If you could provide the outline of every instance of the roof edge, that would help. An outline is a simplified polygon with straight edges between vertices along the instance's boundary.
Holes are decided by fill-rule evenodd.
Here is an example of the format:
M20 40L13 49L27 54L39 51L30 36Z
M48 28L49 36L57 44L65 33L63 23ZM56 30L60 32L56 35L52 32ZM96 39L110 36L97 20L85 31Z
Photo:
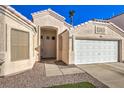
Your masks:
M45 11L51 12L58 16L64 20L67 19L65 17L61 16L61 15L50 8L49 8L45 10L36 11L38 12L31 13L31 15L35 15L40 13L47 12Z
M112 22L108 20L95 19L95 21L100 22L104 22L109 24L113 26L122 32L124 32L124 30L122 29Z
M37 26L33 23L27 18L20 13L12 7L8 5L0 5L2 7L6 10L7 10L12 13L19 18L28 24L34 27L35 27Z
M73 29L77 29L76 28L81 26L84 25L85 25L92 22L98 22L105 23L106 24L110 22L109 20L96 19L92 19L92 20L87 21L76 26L75 25Z
M119 27L112 22L108 20L97 19L93 19L86 22L82 23L81 24L74 27L73 29L74 29L80 26L84 25L88 23L95 22L100 22L104 23L109 24L118 29L119 31L124 32L124 30Z
M73 26L65 21L66 18L62 16L56 12L54 11L50 8L47 8L49 9L38 11L30 14L32 15L32 16L36 14L36 15L40 13L46 12L46 11L54 13L56 15L62 19L63 20L57 19L63 22L64 24L70 28Z

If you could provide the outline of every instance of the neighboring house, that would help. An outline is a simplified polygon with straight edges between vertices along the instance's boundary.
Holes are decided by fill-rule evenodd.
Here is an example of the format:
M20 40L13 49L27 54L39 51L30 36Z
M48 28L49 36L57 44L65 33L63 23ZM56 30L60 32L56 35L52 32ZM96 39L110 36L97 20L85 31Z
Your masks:
M108 21L104 20L92 20L84 23L75 27L73 27L69 24L65 22L65 18L57 13L50 9L33 13L32 12L33 22L30 21L20 14L15 10L9 6L0 6L0 36L1 34L0 41L0 54L1 70L0 75L2 76L17 73L32 68L36 60L37 61L42 61L43 58L47 59L52 58L56 59L58 61L62 61L67 64L87 64L96 63L117 62L123 62L124 60L124 34L122 29L118 27L114 24Z
M124 13L118 15L116 16L111 17L113 18L108 19L106 19L110 21L119 27L124 30Z

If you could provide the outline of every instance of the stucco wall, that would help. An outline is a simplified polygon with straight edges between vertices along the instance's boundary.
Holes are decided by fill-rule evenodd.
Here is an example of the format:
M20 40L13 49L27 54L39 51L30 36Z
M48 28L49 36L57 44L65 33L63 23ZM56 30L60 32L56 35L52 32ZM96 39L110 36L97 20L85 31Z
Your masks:
M5 58L5 52L6 48L6 44L5 40L6 42L6 36L5 38L6 32L4 31L5 27L4 20L4 16L1 11L0 9L0 63L4 62Z
M70 30L69 37L69 64L74 64L74 41L75 37L73 29L72 32Z
M120 42L122 43L120 52L122 53L120 57L122 56L122 62L124 62L124 38L121 38L122 41ZM118 31L118 29L111 26L107 26L110 28L112 29L110 30L113 30L118 34L123 37L124 37L124 33L122 31Z
M81 25L77 27L73 30L74 34L74 38L77 39L75 38L85 39L89 39L104 40L122 40L122 50L121 48L122 54L122 62L124 59L124 47L123 49L124 45L124 39L123 35L118 33L119 31L120 33L120 31L116 29L116 32L115 29L111 29L113 28L109 26L109 24L102 23L96 22L89 22L89 23L82 25ZM98 27L104 27L105 29L105 34L102 34L96 33L95 29L96 25ZM74 52L72 51L68 52L71 54L69 54L71 59L70 58L69 63L74 64ZM72 48L72 42L69 47ZM72 39L69 40L72 41Z
M60 56L61 52L60 54L61 51L59 51L59 44L60 46L59 41L59 34L66 30L67 28L68 30L68 28L63 21L64 20L61 21L56 18L52 16L47 12L43 12L45 13L41 13L32 15L33 16L33 20L34 24L37 24L35 25L39 26L39 35L41 30L40 31L40 27L41 27L56 28L57 32L57 54L56 52L57 56L57 60L61 60L61 54ZM39 41L38 42L40 41L40 37L38 37ZM40 44L39 45L40 47Z
M67 31L63 32L61 36L62 36L62 61L66 63L67 64L69 64L69 33L70 32Z
M17 17L10 13L10 14L5 12L4 19L4 24L6 25L6 29L4 29L4 32L7 32L6 35L7 40L6 41L7 46L6 51L6 57L5 61L6 59L5 63L2 64L1 76L2 75L7 75L21 72L25 70L30 69L32 68L35 62L35 54L32 52L34 52L34 48L35 46L32 41L34 36L35 36L34 30L35 32L34 28L23 21L18 19ZM10 47L11 41L11 30L12 28L24 31L29 32L29 48L30 46L29 51L29 55L30 53L29 57L30 55L29 59L25 60L13 61L12 63L11 58L11 45Z
M121 14L121 15L113 17L114 18L109 19L109 20L119 27L124 30L124 14ZM122 41L122 61L124 61L124 41ZM120 34L124 36L123 32L122 34L121 32Z
M94 23L96 22L92 23L89 23L82 26L78 27L75 29L74 30L75 33L74 33L76 37L80 37L88 39L89 38L90 40L90 38L94 39L92 38L97 39L109 39L107 40L112 39L110 40L115 39L123 39L123 37L116 32L111 29L108 27L110 25L106 24L96 23L98 22ZM100 34L95 32L95 26L100 27L104 27L105 29L105 34Z
M33 46L34 50L33 53L34 51L35 61L38 61L38 51L39 53L38 48L38 40L37 36L38 38L38 33L36 32L34 36L32 37L35 37L31 39L33 39L33 43L34 45ZM35 28L37 29L39 28ZM37 31L39 30L35 30Z

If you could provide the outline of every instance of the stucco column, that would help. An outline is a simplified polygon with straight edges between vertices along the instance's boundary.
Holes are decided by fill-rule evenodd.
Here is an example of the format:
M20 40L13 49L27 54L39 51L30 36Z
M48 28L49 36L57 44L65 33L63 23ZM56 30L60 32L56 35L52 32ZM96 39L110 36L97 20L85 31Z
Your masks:
M41 39L40 41L41 31L40 26L38 26L38 52L39 50L38 57L38 61L41 61Z
M57 36L56 34L57 39L56 37L57 46L56 49L57 47L56 52L56 56L57 58L56 59L58 62L59 58L59 34L57 30Z
M74 55L75 47L74 49L75 45L74 47L75 43L75 36L73 32L73 31L70 30L71 33L69 35L69 64L74 64L74 60L75 60Z
M7 49L6 40L7 42L6 37L7 39L6 34L6 24L2 22L0 22L0 63L1 65L4 61L5 63L5 58L6 54L5 56L7 50L5 49Z

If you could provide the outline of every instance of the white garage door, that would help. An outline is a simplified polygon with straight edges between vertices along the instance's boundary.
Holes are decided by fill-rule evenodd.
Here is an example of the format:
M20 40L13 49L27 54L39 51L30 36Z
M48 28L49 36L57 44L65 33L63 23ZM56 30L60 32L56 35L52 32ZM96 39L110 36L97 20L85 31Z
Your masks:
M98 63L113 62L117 62L118 60L118 41L108 41L92 40L75 40L75 64L85 64Z

